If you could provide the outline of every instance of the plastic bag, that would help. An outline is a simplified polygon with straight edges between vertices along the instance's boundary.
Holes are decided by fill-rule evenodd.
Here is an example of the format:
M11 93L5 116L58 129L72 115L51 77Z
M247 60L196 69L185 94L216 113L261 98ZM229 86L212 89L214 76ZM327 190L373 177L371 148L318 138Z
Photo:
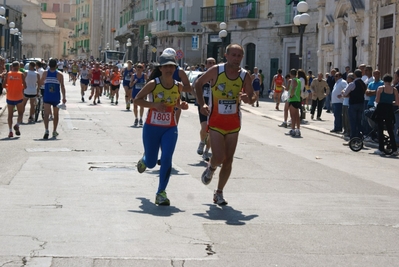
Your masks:
M281 100L282 102L286 102L288 100L289 96L289 95L288 91L284 91L281 95Z
M270 91L269 95L269 99L273 99L274 91Z

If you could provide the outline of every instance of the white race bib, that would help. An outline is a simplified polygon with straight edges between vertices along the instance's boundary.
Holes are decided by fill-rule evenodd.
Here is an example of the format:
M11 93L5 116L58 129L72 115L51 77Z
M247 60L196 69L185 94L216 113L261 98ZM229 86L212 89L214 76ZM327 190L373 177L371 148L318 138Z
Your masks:
M172 120L172 112L160 112L153 110L151 118L151 124L158 125L170 125Z
M94 84L99 84L101 82L98 80L94 80Z
M135 89L137 89L141 90L143 88L144 84L145 83L136 83L135 85Z
M130 81L131 80L131 76L126 76L125 79L126 81Z
M219 100L218 105L218 113L222 115L228 115L237 113L237 101L235 100Z

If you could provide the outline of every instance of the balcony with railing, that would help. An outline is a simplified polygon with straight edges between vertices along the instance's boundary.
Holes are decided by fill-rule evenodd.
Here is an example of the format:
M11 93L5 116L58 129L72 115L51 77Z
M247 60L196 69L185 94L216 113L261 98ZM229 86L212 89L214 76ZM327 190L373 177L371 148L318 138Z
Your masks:
M239 21L243 21L258 20L259 18L259 13L260 15L259 9L260 3L258 2L243 2L239 3L231 4L229 10L229 18L230 20Z
M227 21L228 10L228 6L214 6L210 7L202 7L201 10L201 14L200 21L201 19L201 24L205 25L212 24L217 24L224 21Z
M201 30L201 26L197 23L189 22L185 22L177 25L170 25L169 28L169 34L172 35L192 35L200 33L202 29Z
M151 10L144 10L136 9L133 16L134 18L134 22L140 24L147 23L153 21L153 14Z

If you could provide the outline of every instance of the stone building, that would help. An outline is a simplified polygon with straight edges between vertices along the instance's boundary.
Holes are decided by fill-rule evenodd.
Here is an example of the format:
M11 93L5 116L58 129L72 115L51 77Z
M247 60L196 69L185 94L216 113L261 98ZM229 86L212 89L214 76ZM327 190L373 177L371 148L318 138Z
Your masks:
M324 0L318 0L319 17L318 64L320 71L325 72L329 71L333 67L338 67L340 70L349 65L352 71L360 64L369 64L375 69L379 69L382 74L387 73L393 73L395 67L399 67L399 58L393 56L399 52L399 42L397 29L399 29L399 22L396 17L399 12L399 3L395 0L384 0L380 1L366 0L338 0L334 1Z
M215 57L219 62L223 59L222 54L226 46L231 43L238 43L244 47L245 54L242 63L242 67L247 65L251 71L255 66L262 70L265 76L265 87L269 88L271 79L276 73L278 68L282 69L284 74L288 73L291 68L302 68L306 70L317 70L317 28L318 12L316 0L308 0L309 9L308 13L312 19L306 28L303 37L303 57L302 62L299 58L300 36L298 29L293 23L293 19L296 14L296 6L299 1L283 0L244 1L222 0L215 1L211 0L204 0L201 10L201 24L204 28L202 42L203 53L202 58ZM226 22L228 35L223 41L218 35L220 22Z

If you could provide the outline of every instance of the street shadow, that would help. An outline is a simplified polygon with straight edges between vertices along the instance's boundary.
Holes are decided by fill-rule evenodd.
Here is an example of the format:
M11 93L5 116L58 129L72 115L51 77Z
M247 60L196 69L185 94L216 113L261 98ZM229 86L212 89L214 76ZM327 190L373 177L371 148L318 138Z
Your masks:
M259 216L255 214L251 215L245 215L241 212L243 211L236 210L230 206L219 206L212 204L204 204L205 206L209 206L209 210L204 213L199 213L193 214L193 215L205 218L206 219L217 221L225 221L226 224L231 225L237 225L237 226L246 224L246 221L249 221Z
M41 139L33 139L33 141L41 141L45 142L54 141L59 141L63 139L55 138L52 137L48 139L39 138Z
M187 175L187 173L185 172L180 172L172 167L171 173L169 174L174 175ZM152 169L148 170L147 168L147 172L152 174L159 175L160 173L160 169Z
M9 137L1 138L0 141L13 141L18 140L21 138L18 136L14 137L9 138L11 137Z
M128 210L128 212L138 213L143 214L147 214L155 216L164 217L169 217L176 213L185 212L185 211L179 209L173 206L158 206L151 202L149 199L145 198L136 198L141 201L141 205L138 207L142 210Z
M203 160L200 161L196 163L188 164L189 166L196 167L206 167L208 166L208 162L207 162Z

